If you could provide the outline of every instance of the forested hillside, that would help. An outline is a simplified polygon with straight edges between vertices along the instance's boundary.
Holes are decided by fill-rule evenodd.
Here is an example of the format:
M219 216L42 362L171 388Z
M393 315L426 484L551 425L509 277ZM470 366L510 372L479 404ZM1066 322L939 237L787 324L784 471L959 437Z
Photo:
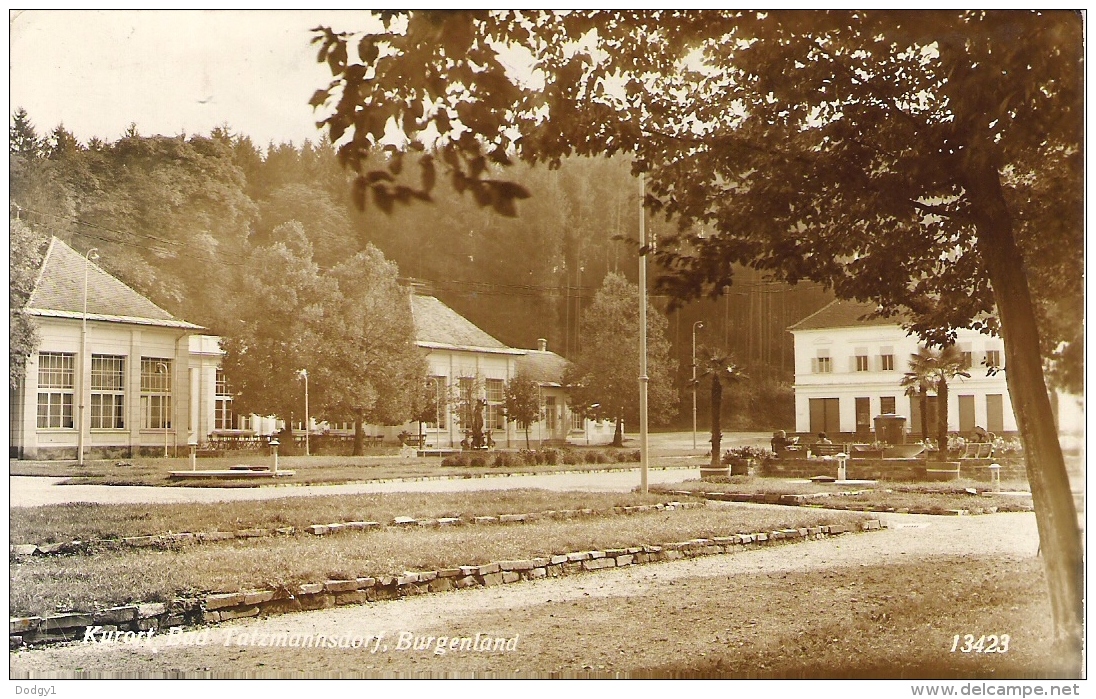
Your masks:
M532 348L541 336L564 357L576 357L583 347L579 321L608 273L619 272L634 282L638 272L635 240L639 223L639 185L625 159L566 158L559 168L512 166L505 175L530 190L513 217L500 216L439 180L432 201L394 207L387 214L371 199L361 211L354 205L351 181L328 142L260 145L224 126L207 135L144 136L134 124L120 140L80 143L61 125L39 134L30 115L19 109L10 123L11 214L42 236L56 235L81 251L97 247L102 266L174 314L225 335L245 312L234 292L256 273L245 264L254 249L270 244L273 231L290 220L299 222L312 247L312 260L324 271L373 245L398 265L401 276L424 280L439 298L507 345ZM693 321L704 321L696 344L726 348L746 366L754 380L735 389L742 393L724 423L733 426L776 427L791 421L792 338L784 328L823 305L830 296L813 284L792 288L767 281L754 270L739 270L734 286L720 299L695 302L669 312L667 333L677 364L681 403L676 424L691 422L690 370ZM668 233L673 224L648 217L648 234ZM665 310L669 299L652 296L654 304ZM701 415L706 414L706 396L698 395Z

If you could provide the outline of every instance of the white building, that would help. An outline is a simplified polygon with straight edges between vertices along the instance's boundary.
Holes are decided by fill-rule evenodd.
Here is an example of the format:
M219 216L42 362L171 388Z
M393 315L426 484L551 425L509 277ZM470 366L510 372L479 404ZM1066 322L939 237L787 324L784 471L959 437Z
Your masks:
M893 319L863 317L875 310L875 305L837 300L788 328L794 338L796 431L801 433L856 434L863 438L873 429L873 418L880 414L893 413L907 417L906 429L914 435L921 434L921 418L918 400L907 395L899 383L908 370L910 357L919 350L918 338L907 334ZM984 362L993 366L1002 366L1004 354L1003 340L971 330L959 330L956 345L966 356L971 378L958 377L949 381L948 430L967 434L977 425L997 434L1016 432L1017 428L1003 370L987 377ZM929 395L929 425L935 425L936 397Z
M9 390L9 436L11 457L32 459L75 458L81 447L86 458L110 458L145 453L162 454L165 446L172 451L195 438L196 412L192 409L190 336L201 327L175 318L58 239L52 239L25 311L37 325L40 338L39 350L30 357L18 387Z

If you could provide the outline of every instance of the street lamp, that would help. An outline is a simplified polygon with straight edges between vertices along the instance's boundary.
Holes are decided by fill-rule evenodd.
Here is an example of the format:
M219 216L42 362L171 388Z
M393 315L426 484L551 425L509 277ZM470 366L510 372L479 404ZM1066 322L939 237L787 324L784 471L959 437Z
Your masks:
M694 451L696 450L697 414L696 400L697 390L697 374L696 351L696 331L705 327L703 321L694 321L692 329L692 446Z
M305 397L305 402L304 406L305 416L304 426L305 430L305 436L306 456L310 456L310 426L309 407L308 384L308 373L306 369L302 369L297 372L304 379Z
M166 402L162 398L161 407L161 427L164 431L164 457L168 458L168 428ZM166 384L168 380L168 366L162 362L157 362L157 371L164 374Z
M78 465L84 465L84 438L86 426L85 421L85 397L86 387L85 382L87 323L88 272L91 260L100 259L96 248L90 248L85 255L85 270L83 290L83 307L80 349L80 383L78 450Z

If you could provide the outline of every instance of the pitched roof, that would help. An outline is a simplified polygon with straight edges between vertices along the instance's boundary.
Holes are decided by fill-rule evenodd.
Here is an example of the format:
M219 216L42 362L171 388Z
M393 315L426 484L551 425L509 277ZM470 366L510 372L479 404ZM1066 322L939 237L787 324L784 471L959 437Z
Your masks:
M472 350L506 354L521 354L525 351L510 348L481 329L433 296L412 294L412 311L414 322L416 342L419 346L427 348Z
M84 276L87 271L87 319L94 320L193 329L202 329L197 325L179 320L92 262L86 261L84 256L57 238L53 238L46 253L37 281L26 305L25 312L32 316L81 319L84 314Z
M901 316L867 318L866 316L876 311L878 307L876 304L842 300L835 300L821 309L789 327L789 331L838 328L848 328L878 326L890 326L901 325Z
M564 372L569 362L561 356L551 351L526 350L526 355L517 358L516 367L518 372L525 375L541 384L561 385Z

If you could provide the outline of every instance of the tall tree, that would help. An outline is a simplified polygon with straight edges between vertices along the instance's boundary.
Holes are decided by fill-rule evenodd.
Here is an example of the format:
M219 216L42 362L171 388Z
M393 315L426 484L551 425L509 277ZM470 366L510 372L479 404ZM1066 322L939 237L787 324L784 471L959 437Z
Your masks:
M520 372L506 384L504 409L507 419L518 425L525 433L526 450L530 448L529 433L530 426L539 419L541 410L539 386L536 381Z
M1083 18L1076 12L995 12L991 11L667 12L495 12L384 14L385 34L358 36L318 30L319 56L336 78L311 101L319 106L338 93L324 121L345 162L359 172L358 190L390 201L428 195L436 173L407 185L394 170L364 172L362 157L396 124L413 149L431 140L446 175L483 205L508 214L525 191L495 177L486 164L518 158L556 165L566 154L636 153L635 171L648 173L648 204L688 226L699 221L711 229L660 247L657 254L669 270L664 287L682 297L722 292L733 281L732 262L748 263L788 282L809 279L833 288L840 297L877 301L887 316L908 309L909 327L937 346L954 340L956 328L974 327L1003 336L1008 384L1023 440L1058 641L1071 654L1082 647L1083 556L1076 514L1043 372L1043 357L1078 338L1075 328L1051 321L1038 294L1077 304L1083 269ZM507 70L509 56L527 55L522 71ZM1031 278L1053 280L1032 293Z
M416 396L425 380L427 368L424 356L414 343L414 332L409 293L397 283L398 269L370 244L366 249L332 269L327 277L336 283L330 296L322 300L324 311L313 335L316 341L309 354L319 414L331 420L351 419L355 425L354 455L362 454L363 438L362 427L364 423L392 425L412 420Z
M930 348L920 347L917 353L910 355L909 369L900 381L900 386L904 388L906 395L917 400L921 426L922 440L927 440L930 436L930 428L927 409L928 403L928 392L935 388L935 360ZM946 448L946 442L941 448ZM946 455L941 451L941 456Z
M15 389L24 375L27 359L37 351L39 339L36 325L22 312L32 292L42 263L48 240L29 227L22 220L12 219L9 223L9 386Z
M613 445L623 446L623 423L638 421L639 407L638 369L639 365L639 288L618 274L610 273L606 278L580 322L581 348L565 375L564 383L573 387L574 403L586 405L600 403L607 414L617 420ZM677 370L676 361L671 358L670 345L666 337L667 320L656 308L649 308L647 312L648 392L648 417L653 424L663 424L672 418L677 408L677 392L672 379Z
M721 448L721 439L722 409L724 384L738 383L748 378L729 355L710 348L704 348L700 363L701 373L697 380L710 379L711 419L711 468L716 469L720 468L722 455Z

